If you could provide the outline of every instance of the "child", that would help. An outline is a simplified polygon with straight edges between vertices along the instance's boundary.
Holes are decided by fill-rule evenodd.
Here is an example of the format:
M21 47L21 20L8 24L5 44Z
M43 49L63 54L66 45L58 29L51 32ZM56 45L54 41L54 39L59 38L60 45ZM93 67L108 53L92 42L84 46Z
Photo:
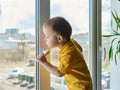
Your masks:
M59 77L60 77L64 76L68 89L69 90L92 90L92 82L89 71L85 62L84 58L82 54L82 49L80 45L74 40L69 37L71 37L72 29L70 25L64 18L60 17L55 17L51 19L43 25L43 32L45 36L45 41L49 49L57 47L60 49L59 54L60 54L59 61L60 63L58 67L55 66L49 63L46 58L44 54L41 54L37 56L37 59L44 68L45 68L51 73Z

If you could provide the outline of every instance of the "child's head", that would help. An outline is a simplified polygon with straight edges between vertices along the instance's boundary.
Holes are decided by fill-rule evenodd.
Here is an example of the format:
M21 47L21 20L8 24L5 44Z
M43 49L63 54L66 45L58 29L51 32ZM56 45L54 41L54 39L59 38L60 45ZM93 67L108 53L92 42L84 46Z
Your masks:
M55 17L46 22L43 26L43 31L45 35L46 39L46 44L47 44L49 48L57 47L62 44L69 40L70 40L71 35L72 31L72 29L69 23L64 18L60 17Z

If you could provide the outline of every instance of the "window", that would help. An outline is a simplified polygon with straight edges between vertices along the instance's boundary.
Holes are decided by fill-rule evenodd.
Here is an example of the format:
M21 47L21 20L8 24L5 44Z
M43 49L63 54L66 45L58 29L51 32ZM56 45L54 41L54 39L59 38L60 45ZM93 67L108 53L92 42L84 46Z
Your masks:
M85 58L87 64L89 65L88 56L88 48L89 44L88 40L89 26L89 1L87 0L51 0L50 5L50 16L51 18L57 16L61 16L68 20L68 23L69 21L72 27L73 32L72 34L72 38L74 39L82 46L83 50L83 54ZM55 89L56 90L67 90L66 84L65 83L64 78L54 77L56 76L51 75L51 87ZM52 64L57 65L59 64L58 57L59 57L58 50L57 48L51 50L50 59Z
M72 38L74 38L82 47L84 51L83 52L86 61L89 67L90 65L88 57L88 52L89 52L88 48L90 45L88 35L97 34L93 32L89 32L89 3L91 3L87 0L55 0L51 0L50 2L43 0L36 0L36 19L37 25L36 30L37 28L36 34L37 34L35 38L35 1L33 0L1 0L0 7L0 61L0 90L5 89L3 90L7 90L11 88L13 90L22 90L30 88L38 90L40 89L42 90L46 90L51 89L50 88L55 90L58 89L67 90L66 83L64 79L65 78L58 78L52 75L51 76L51 81L49 81L49 75L40 65L40 70L39 67L39 63L35 63L36 54L35 56L36 51L38 55L39 51L39 49L43 48L44 44L43 43L39 45L39 40L42 41L42 32L41 26L42 28L42 23L52 17L58 16L62 16L66 18L70 23L72 26L73 31ZM107 56L108 51L109 43L110 40L108 38L102 37L102 53L103 51L102 60L102 73L101 80L102 90L110 89L110 64L108 60L108 57L105 58L105 52ZM109 33L110 25L110 18L111 14L110 10L110 1L106 0L108 1L102 1L102 35ZM50 58L52 63L56 65L58 65L59 64L58 59L59 55L58 54L58 48L51 50ZM40 80L35 89L35 67L38 66L36 72L37 70L37 75L36 80ZM37 50L37 52L35 48L35 41L37 41ZM40 36L39 34L39 30L41 34ZM50 87L49 84L49 83L51 83ZM96 54L95 53L94 58ZM45 5L42 4L44 3ZM50 8L49 6L50 3ZM97 74L99 73L94 73Z
M26 90L31 89L35 90L35 57L36 59L35 52L35 11L35 1L33 0L1 0L0 3L0 90L10 90L8 89L15 90Z

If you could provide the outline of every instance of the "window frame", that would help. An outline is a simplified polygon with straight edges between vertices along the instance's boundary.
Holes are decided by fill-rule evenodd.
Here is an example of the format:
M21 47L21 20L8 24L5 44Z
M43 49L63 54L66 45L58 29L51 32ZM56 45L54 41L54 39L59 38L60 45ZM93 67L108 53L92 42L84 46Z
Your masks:
M39 53L42 51L42 47L40 43L41 38L40 36L42 33L42 26L44 22L50 18L50 1L48 0L36 0L35 5L35 12L36 20L35 18L36 22L35 20L36 24L35 23L36 27L36 56L40 54ZM40 62L36 62L36 90L50 90L50 76L49 72L46 71L39 63Z
M101 0L90 0L89 3L89 63L90 71L92 76L93 84L93 90L101 90L101 56L102 58L101 51L101 46L102 48L101 43ZM40 43L40 34L42 30L42 24L47 20L50 18L50 0L36 0L36 6L35 4L36 8L36 57L42 49ZM46 70L42 68L42 65L41 67L37 61L36 64L36 90L50 90L50 76L48 72L46 72ZM44 79L45 77L45 81Z
M93 90L101 90L101 67L102 69L101 65L102 55L101 56L102 50L101 51L102 46L101 39L102 41L101 36L102 38L101 34L102 36L101 31L101 1L103 0L90 0L89 5L89 59L90 69L92 77L93 85Z

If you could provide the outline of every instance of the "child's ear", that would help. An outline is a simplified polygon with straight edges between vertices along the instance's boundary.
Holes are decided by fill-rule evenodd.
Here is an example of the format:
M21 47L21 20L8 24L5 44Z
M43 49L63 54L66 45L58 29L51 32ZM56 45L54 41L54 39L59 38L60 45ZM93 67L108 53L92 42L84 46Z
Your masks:
M58 35L57 38L59 43L63 42L63 37L60 35Z

